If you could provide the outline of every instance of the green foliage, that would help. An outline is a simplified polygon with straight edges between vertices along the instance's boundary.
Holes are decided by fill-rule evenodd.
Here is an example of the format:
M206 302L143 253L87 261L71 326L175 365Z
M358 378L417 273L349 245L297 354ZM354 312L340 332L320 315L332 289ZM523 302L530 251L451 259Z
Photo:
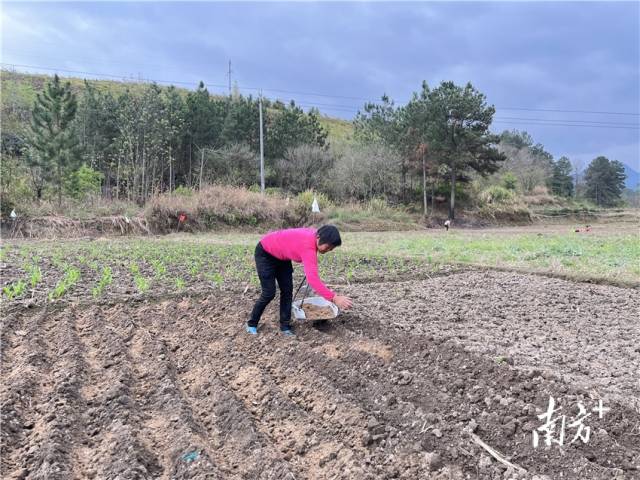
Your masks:
M221 145L247 144L251 150L255 152L259 150L259 114L258 101L250 96L248 97L239 96L228 101L228 113L225 118L221 133Z
M490 133L489 128L496 108L487 105L484 95L478 91L469 83L462 88L451 82L442 82L436 89L430 90L427 84L423 83L421 92L415 94L406 106L396 108L393 102L385 96L380 104L366 104L364 113L359 113L355 121L356 137L365 142L379 142L398 151L402 156L401 170L403 178L411 171L419 171L423 178L423 185L434 182L444 175L450 185L449 217L454 219L456 183L464 179L467 172L472 170L482 175L496 172L505 157L495 147L499 140L497 136ZM406 199L406 186L403 185L403 200ZM427 183L427 176L433 179Z
M592 200L599 206L611 207L616 205L620 202L626 176L624 165L620 162L615 160L611 161L603 156L599 156L591 162L585 174L585 182L586 184L585 197Z
M188 187L180 185L172 192L176 195L188 197L192 196L194 192L194 190Z
M65 184L69 195L83 200L88 192L98 192L98 177L106 198L127 198L141 206L156 193L177 190L179 196L198 183L202 165L203 181L249 186L258 183L258 100L235 93L230 98L210 94L202 82L195 91L151 84L72 79L63 85L59 78L2 71L2 100L2 214L7 215L14 206L20 207L35 197L46 208L48 198L57 188L58 202ZM498 139L488 134L494 110L472 85L460 86L445 81L432 91L425 83L407 105L397 105L386 95L379 102L366 104L353 123L321 116L316 108L306 113L297 105L263 99L267 185L280 187L284 195L313 188L341 201L366 200L379 196L408 206L422 200L423 179L427 195L447 193L452 211L474 172L484 175L495 171L504 158L494 149ZM507 168L518 180L518 190L526 194L543 185L558 195L570 196L569 168L561 158L555 164L551 155L526 132L510 131L500 135L500 149L508 158ZM504 176L501 186L514 191L513 177ZM591 190L592 199L603 206L611 204L608 194L598 200ZM246 224L260 224L259 215L251 215ZM227 215L235 223L243 223L235 211ZM61 120L50 132L46 122ZM24 128L33 116L32 129ZM326 148L331 138L331 152Z
M153 259L152 258L151 263L154 269L155 276L158 277L163 277L167 274L167 269L165 263L161 260L157 259Z
M82 164L79 169L71 173L67 181L66 191L72 198L80 200L92 195L96 195L100 194L102 181L104 177L102 173L95 170L85 164Z
M220 286L224 282L224 278L222 274L221 273L216 271L217 272L207 273L205 274L205 278L206 278L211 281L212 281L215 286Z
M135 284L137 288L140 293L144 293L149 290L150 284L148 280L145 277L141 276L135 276L134 279Z
M58 203L61 204L61 199L63 183L67 169L74 167L76 162L79 158L78 140L72 127L72 123L75 117L77 108L77 101L75 96L71 91L69 82L62 85L58 76L56 74L53 80L47 84L42 94L38 94L32 111L31 134L29 141L35 152L30 158L32 167L40 169L47 176L53 173L58 192Z
M26 289L26 283L23 279L4 287L2 291L5 296L10 300L22 296Z
M514 191L498 185L489 187L482 192L480 196L482 202L486 204L508 204L513 202L517 198Z
M62 279L58 282L52 291L50 291L48 297L50 301L57 299L61 297L66 293L77 283L80 278L81 274L79 269L75 267L69 265L65 265L64 270L64 275Z
M416 104L414 118L426 118L426 130L424 135L430 154L440 159L442 164L447 166L450 185L449 217L453 219L455 214L455 191L456 181L464 176L467 171L472 170L482 175L496 172L506 157L494 147L499 141L499 137L490 133L489 129L495 113L495 107L487 105L485 96L468 83L463 88L451 82L442 82L439 87L431 91L424 84L421 98L413 100Z
M572 174L572 166L570 160L566 157L562 156L558 161L553 163L553 174L551 182L551 187L554 194L564 197L572 197L574 189Z
M506 172L502 177L501 182L502 186L508 190L515 191L517 188L518 180L516 176L511 172Z
M131 262L129 268L131 273L132 273L136 287L140 293L144 293L149 290L150 286L149 280L144 277L141 273L138 264L135 262Z
M325 147L328 133L322 126L318 118L317 114L312 111L306 114L292 101L290 105L280 110L274 111L269 117L267 126L265 155L270 158L278 159L283 158L288 150L299 146L305 144L321 147Z
M211 98L203 82L200 82L196 92L189 92L186 99L186 114L187 137L188 141L197 148L207 147L212 147L216 148L222 146L221 132L226 114L226 104L220 99Z
M538 187L547 187L551 190L554 166L553 156L545 150L543 145L539 143L534 144L534 139L526 132L514 130L503 132L500 136L500 150L506 157L504 168L516 176L521 191L527 194L533 191Z
M31 288L35 288L38 283L42 280L42 272L38 264L29 264L26 270L29 275L29 283Z
M113 280L112 271L109 266L105 266L102 270L101 276L96 285L92 290L92 295L97 298L102 295L106 287L112 284Z
M401 140L401 134L402 128L399 121L401 110L396 107L393 101L386 95L382 95L380 103L366 103L362 112L359 111L354 122L355 138L360 142L364 144L372 144L379 143L391 147L399 147Z
M320 192L316 192L312 190L305 190L307 191L300 192L295 198L298 203L299 203L300 207L311 213L311 210L314 198L317 198L318 205L321 211L322 212L328 208L332 207L333 205L330 199L324 194Z

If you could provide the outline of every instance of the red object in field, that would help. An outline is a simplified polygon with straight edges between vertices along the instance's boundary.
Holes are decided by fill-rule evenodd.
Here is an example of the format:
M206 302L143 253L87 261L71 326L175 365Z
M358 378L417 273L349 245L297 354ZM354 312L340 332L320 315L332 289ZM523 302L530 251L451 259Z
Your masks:
M182 213L178 216L179 223L184 223L187 219L187 218L186 214Z

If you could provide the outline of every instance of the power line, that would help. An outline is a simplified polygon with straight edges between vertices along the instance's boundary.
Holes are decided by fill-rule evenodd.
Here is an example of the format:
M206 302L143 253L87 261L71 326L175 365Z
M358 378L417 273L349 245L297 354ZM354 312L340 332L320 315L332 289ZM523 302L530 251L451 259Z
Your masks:
M547 112L570 113L600 114L607 115L617 115L636 116L640 116L640 113L622 112L597 111L577 110L570 110L548 109L517 108L513 107L509 108L505 107L496 107L497 109L504 110L526 111Z
M542 126L555 126L572 127L595 128L620 129L640 131L640 128L632 127L627 127L604 125L593 125L577 124L555 123L545 123L525 122L502 120L495 118L492 123L497 123L517 125Z
M640 127L640 124L636 123L613 122L605 121L582 120L560 119L546 119L534 118L512 117L498 117L505 120L517 120L540 121L545 122L549 121L556 122L579 123L584 124L601 124L610 125L625 126Z
M510 120L523 120L539 122L556 122L555 126L574 126L567 123L592 123L594 128L624 128L633 130L637 129L635 124L628 124L612 122L580 120L554 119L530 119L515 117L501 117ZM509 107L495 107L499 110L509 110L539 112L570 113L596 114L603 115L619 115L640 116L640 113L584 110L570 110ZM106 77L120 80L129 78L125 75L118 75L83 71L41 66L0 62L0 64L14 67L31 68L69 73ZM363 97L354 97L339 95L332 95L321 93L302 92L291 90L250 87L237 87L243 90L260 90L293 94L366 101L370 102L374 101ZM360 107L304 101L296 105L316 107L320 105L323 109L350 113L360 112ZM188 82L177 80L158 80L147 78L141 80L158 83L182 85L192 85L197 82ZM227 88L227 85L202 82L208 87ZM496 121L504 123L496 117ZM574 125L578 126L593 126L591 125ZM539 123L542 124L551 125L551 123Z
M640 124L636 123L613 122L605 121L582 120L562 119L549 119L535 118L513 117L495 117L494 121L503 120L529 121L544 125L550 122L557 125L566 126L582 126L605 127L613 126L630 129L640 129ZM345 105L337 105L304 101L295 105L306 107L315 107L320 106L327 110L331 110L343 112L356 112L361 110L354 107L349 107Z

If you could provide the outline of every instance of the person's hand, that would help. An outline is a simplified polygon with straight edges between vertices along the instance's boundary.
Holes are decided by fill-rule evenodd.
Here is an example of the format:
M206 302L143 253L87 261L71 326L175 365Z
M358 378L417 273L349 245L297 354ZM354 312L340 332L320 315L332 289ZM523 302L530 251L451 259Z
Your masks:
M344 310L349 310L352 306L353 304L351 299L345 296L337 295L333 298L333 302L339 309Z

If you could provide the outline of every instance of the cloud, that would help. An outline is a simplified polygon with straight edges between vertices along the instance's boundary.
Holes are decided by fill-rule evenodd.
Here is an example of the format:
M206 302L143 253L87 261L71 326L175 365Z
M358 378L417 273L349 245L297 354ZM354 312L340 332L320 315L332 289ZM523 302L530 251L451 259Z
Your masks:
M375 99L386 93L399 102L407 101L426 79L432 88L445 79L461 84L471 81L497 107L500 115L507 116L499 107L521 107L572 110L637 111L640 100L640 49L638 45L640 8L639 3L515 2L471 3L220 3L121 3L3 3L3 61L66 68L127 76L141 74L146 78L193 82L194 87L200 79L220 86L211 90L225 92L228 60L232 60L233 80L245 86ZM613 152L637 162L640 154L633 150L640 140L637 130L525 125L497 124L501 128L525 129L557 156L570 152L592 158L603 152ZM279 93L280 99L340 105L343 110L326 111L349 119L364 101ZM511 117L638 122L640 117L509 111Z

